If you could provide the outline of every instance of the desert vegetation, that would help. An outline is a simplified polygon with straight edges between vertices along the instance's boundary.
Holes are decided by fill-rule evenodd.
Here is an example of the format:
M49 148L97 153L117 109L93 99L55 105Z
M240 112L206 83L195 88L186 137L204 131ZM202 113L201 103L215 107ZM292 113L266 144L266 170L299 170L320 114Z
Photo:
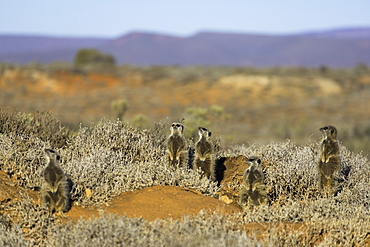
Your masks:
M80 49L76 54L73 62L75 69L86 70L93 70L108 71L114 69L115 65L115 59L112 55L101 53L100 51L93 49Z
M215 136L222 136L223 145L238 144L242 145L250 142L266 145L272 140L283 142L288 139L300 145L321 137L318 128L331 123L339 129L339 138L352 151L361 151L365 154L369 154L370 134L369 110L370 70L364 63L349 69L335 69L324 66L317 68L278 68L222 67L202 67L154 66L148 67L116 66L107 70L93 69L88 66L79 68L71 64L56 63L45 65L34 63L22 66L7 64L0 64L0 106L14 108L26 113L38 111L51 111L69 128L76 131L81 123L87 126L104 118L114 121L118 118L142 129L152 129L154 124L168 118L172 121L177 121L185 117L186 133L187 138L197 138L196 128L203 125L211 129Z
M317 165L319 154L319 138L300 145L290 140L271 142L267 144L250 143L225 145L215 139L216 159L223 160L240 156L259 156L262 160L267 193L270 199L270 204L245 209L240 213L224 215L213 212L202 211L194 216L185 216L181 220L163 219L148 221L141 218L124 217L102 213L100 217L73 221L61 221L57 215L48 218L48 209L39 201L23 192L30 191L37 197L42 180L41 173L45 165L43 148L55 148L61 155L63 168L69 180L71 192L72 206L97 207L107 204L120 193L137 190L157 185L183 187L217 199L224 195L223 191L240 191L241 185L236 178L226 184L221 183L221 188L217 183L201 177L200 172L183 168L177 170L167 166L165 156L165 143L171 122L167 120L155 122L151 128L137 128L126 121L105 119L73 129L68 128L52 114L45 112L28 114L9 109L0 109L0 169L10 177L12 187L21 189L16 199L0 200L0 245L5 246L175 246L365 246L370 243L370 161L362 153L350 151L339 135L342 165L341 189L337 196L322 198L318 190Z
M8 64L0 64L0 174L10 179L0 178L0 246L11 246L197 246L366 246L370 244L370 163L368 159L370 140L369 104L370 82L370 69L363 64L347 69L334 69L324 66L317 68L265 68L153 66L147 67L116 66L106 53L96 55L111 65L105 67L76 59L76 64L56 63L45 65L34 63L23 66ZM44 148L55 148L62 156L62 167L67 175L73 207L100 209L125 192L141 190L153 186L173 186L191 190L208 197L236 205L241 185L240 181L244 163L232 163L242 157L259 156L262 161L266 190L270 202L266 205L245 208L241 213L225 214L203 211L193 216L185 216L180 220L166 219L148 220L102 213L97 217L75 221L61 220L58 216L48 217L48 210L40 200L41 174L45 165ZM202 126L211 129L217 166L226 165L225 174L236 171L219 183L204 179L199 171L171 168L166 165L166 140L171 122L183 120L188 145L192 148L197 138L197 127ZM329 124L335 125L338 130L341 164L340 191L335 197L322 198L318 190L317 165L319 154L320 127Z

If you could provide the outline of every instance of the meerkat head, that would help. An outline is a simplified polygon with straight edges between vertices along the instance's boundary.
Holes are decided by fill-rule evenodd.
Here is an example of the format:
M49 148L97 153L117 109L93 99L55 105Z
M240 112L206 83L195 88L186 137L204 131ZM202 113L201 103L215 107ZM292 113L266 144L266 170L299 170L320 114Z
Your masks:
M329 138L333 140L336 140L337 138L337 130L334 126L328 125L326 126L325 126L321 128L320 129L320 130L323 134L324 138Z
M250 167L256 168L260 166L261 164L262 163L260 158L256 156L252 156L248 158L246 162L249 166L250 164Z
M207 128L203 127L199 127L198 129L198 133L200 137L200 138L205 137L206 139L211 136L212 133Z
M172 124L170 128L171 130L171 135L176 134L181 134L182 136L184 129L184 128L183 124L175 122L173 123Z
M46 149L43 151L45 151L47 162L48 164L51 161L60 161L60 156L58 152L52 149Z

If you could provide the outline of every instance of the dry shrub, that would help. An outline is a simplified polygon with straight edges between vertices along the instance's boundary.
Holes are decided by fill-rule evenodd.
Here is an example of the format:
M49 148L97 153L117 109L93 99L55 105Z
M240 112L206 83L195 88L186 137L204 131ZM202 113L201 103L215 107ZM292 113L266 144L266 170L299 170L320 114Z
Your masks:
M250 156L255 155L260 156L267 165L264 169L265 175L265 180L268 193L272 201L276 203L282 203L288 200L315 200L321 197L318 192L318 175L317 164L319 156L319 143L311 143L305 146L299 146L288 140L286 142L278 143L273 142L267 145L258 147L254 145L247 146L235 146L220 154L226 156L229 154ZM370 192L367 188L370 183L370 164L367 158L359 154L355 154L351 152L342 144L340 144L340 154L342 165L340 180L341 189L336 198L341 201L356 201L361 204L368 203L370 196Z
M30 114L21 113L12 111L8 109L0 109L0 134L8 134L13 133L19 136L37 137L45 142L49 142L52 147L56 148L60 148L66 145L66 144L71 137L71 131L67 128L61 124L61 122L57 119L49 112L37 112Z
M166 165L165 158L165 136L163 132L164 126L157 124L153 130L140 130L120 121L111 122L107 120L103 120L98 123L89 127L81 127L78 133L74 134L63 148L57 149L60 153L62 158L62 166L69 179L72 199L75 203L86 206L97 205L108 202L113 197L123 192L135 190L157 185L175 185L199 191L206 195L216 196L217 186L208 180L201 180L198 172L181 169L175 171ZM45 165L44 148L56 148L48 142L44 142L33 133L27 133L20 126L17 131L2 134L0 138L0 143L3 148L0 151L0 168L9 174L20 185L31 188L37 188L41 186L42 180L41 175ZM87 189L92 190L92 195L86 194Z
M166 165L165 152L165 138L158 129L150 130L140 130L130 126L120 121L114 122L103 120L95 126L81 128L73 140L66 149L61 150L61 154L63 161L63 167L73 183L73 187L71 193L73 200L82 205L96 205L104 203L108 201L113 197L123 192L135 190L157 185L175 185L197 190L207 195L216 196L217 186L207 180L200 180L199 173L182 169L174 170ZM92 195L88 197L86 195L86 189L92 190Z
M40 178L42 174L42 170L45 165L43 149L50 146L49 144L34 136L22 135L18 135L14 133L10 133L8 134L4 134L0 136L0 169L9 174L16 183L24 187L35 188L41 186L40 182Z
M29 242L25 239L22 231L18 224L13 225L8 217L1 215L0 218L0 246L29 246Z
M313 243L324 246L346 246L361 245L370 234L370 190L370 164L368 159L360 154L353 154L341 143L342 176L341 191L333 198L321 198L317 192L317 162L319 150L319 143L312 143L302 146L287 141L261 146L234 146L228 149L217 149L216 157L226 157L231 155L260 156L264 162L267 188L272 201L271 205L258 206L241 214L225 216L215 214L211 215L200 214L193 217L186 217L181 221L164 220L151 222L123 217L104 216L96 219L81 220L77 223L57 224L56 219L46 217L47 211L43 205L35 205L27 198L6 204L1 204L0 211L9 214L14 221L0 218L0 244L15 246L49 245L85 246L89 245L110 246L124 245L131 246L260 246L309 245ZM217 197L218 185L206 179L201 179L199 172L185 169L174 170L166 165L165 156L165 140L168 133L164 126L157 125L153 130L140 130L122 122L103 120L89 127L81 127L77 133L70 135L65 145L58 147L53 146L51 138L42 139L25 124L14 125L14 132L9 126L0 136L0 168L10 174L14 180L24 187L39 187L42 180L41 173L45 165L43 149L51 147L58 150L62 157L62 166L70 180L72 188L71 195L75 204L86 206L97 206L108 201L120 193L156 185L175 185L196 190L210 196ZM287 222L297 222L306 225L301 231L291 231L274 228L269 229L263 238L256 240L255 236L247 236L242 226L252 222L264 223ZM50 130L46 127L40 136L47 136ZM241 185L233 184L236 188ZM88 189L93 193L86 193Z
M232 230L231 227L235 223L226 217L219 215L206 215L201 212L198 216L190 217L186 217L181 221L170 222L170 221L157 220L153 222L149 222L141 219L132 219L124 217L117 217L110 215L99 218L88 220L81 220L76 224L67 224L54 231L53 235L50 236L48 245L53 246L59 246L63 245L72 246L261 246L258 242L252 238L248 237L246 233L240 230Z
M2 205L1 210L7 213L7 214L11 220L11 226L8 230L8 232L13 233L17 233L19 239L24 240L27 244L26 246L37 246L44 245L44 242L47 237L49 230L50 226L55 220L55 218L49 218L47 209L45 205L39 205L34 202L27 195L21 194L19 196L20 199L11 204L6 204ZM12 246L19 246L17 245L9 245Z
M355 154L351 152L345 147L341 145L341 158L343 169L343 176L342 191L337 195L337 200L340 201L356 205L362 205L370 208L370 191L369 187L370 183L370 163L367 157L365 157L359 153Z

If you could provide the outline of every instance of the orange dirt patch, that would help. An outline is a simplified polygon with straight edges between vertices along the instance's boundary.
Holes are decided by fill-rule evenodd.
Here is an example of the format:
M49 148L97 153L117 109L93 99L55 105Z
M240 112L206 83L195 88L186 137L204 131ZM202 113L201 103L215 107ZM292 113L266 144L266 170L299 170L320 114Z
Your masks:
M99 213L111 213L120 216L125 216L135 218L142 218L151 221L157 219L164 219L171 218L176 221L187 215L195 215L202 210L224 214L231 214L241 212L240 207L233 205L229 205L221 201L211 197L204 196L199 192L183 188L171 186L155 186L146 188L141 190L125 192L116 197L107 205L103 205L99 207L83 207L72 205L71 209L66 214L66 220L70 219L76 221L81 218L85 219L93 217L100 217ZM36 204L43 203L39 192L29 189L22 188L16 185L5 172L0 171L0 204L12 203L25 195L29 196Z
M157 219L164 219L171 218L176 221L186 215L194 215L203 210L215 211L224 214L231 214L241 212L240 208L236 206L226 204L214 198L208 197L187 189L170 186L155 186L140 190L127 192L122 193L111 201L108 206L103 206L97 209L82 208L74 206L67 214L68 218L73 220L77 220L80 218L86 218L98 216L99 211L115 214L121 216L127 215L126 216L134 218L142 218L151 221Z
M21 195L24 196L29 196L33 201L38 202L39 202L40 197L38 193L38 192L31 190L25 189L18 186L12 181L8 174L0 170L0 205L7 202L14 201L18 200Z
M221 200L228 204L238 205L237 203L239 199L239 195L240 191L236 189L236 184L242 184L243 175L245 171L249 166L245 161L249 158L243 155L238 155L240 156L223 158L220 160L218 165L220 170L223 170L222 180L220 183L222 186L218 193L220 196L220 200ZM262 168L264 169L271 164L265 161L262 161Z
M246 163L247 157L242 155L235 157L229 157L225 159L222 165L224 170L223 174L223 178L220 184L222 186L218 194L222 195L220 199L229 204L236 205L238 200L239 195L239 191L235 189L234 184L242 184L242 178L244 171L249 167Z

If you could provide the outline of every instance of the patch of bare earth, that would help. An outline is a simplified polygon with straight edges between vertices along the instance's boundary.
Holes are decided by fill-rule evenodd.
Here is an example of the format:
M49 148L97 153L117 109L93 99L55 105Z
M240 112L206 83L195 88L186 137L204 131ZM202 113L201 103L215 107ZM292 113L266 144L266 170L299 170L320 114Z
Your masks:
M71 220L76 222L80 219L86 219L94 217L100 217L101 214L115 214L119 216L125 216L133 218L142 218L151 221L158 219L165 219L180 220L185 216L198 214L202 209L209 213L214 212L226 215L243 212L237 204L238 191L233 191L227 185L233 183L239 183L241 179L241 175L248 166L245 164L246 156L240 156L233 158L226 158L222 164L225 166L223 179L221 183L224 187L220 191L220 200L210 197L204 196L199 192L184 188L171 186L156 186L134 191L125 192L116 197L109 204L96 207L81 207L73 204L71 208L66 214L67 218L61 222ZM36 204L42 202L40 193L31 189L27 189L17 186L5 172L0 171L0 203L13 203L18 200L21 195L28 195ZM257 236L263 238L268 231L276 225L269 224L252 223L245 225L244 229L248 234ZM294 230L298 227L292 227L289 225L288 229ZM285 228L286 223L278 226Z
M16 184L10 177L8 174L0 170L0 205L7 203L15 202L15 201L19 200L19 197L23 195L23 196L27 196L31 198L32 200L36 202L40 202L40 198L39 193L30 189L25 189L18 186Z
M98 208L85 208L74 206L67 214L68 217L73 220L78 220L80 217L85 218L94 217L98 216L99 211L106 213L112 213L121 216L127 215L126 216L134 218L142 218L151 221L157 219L164 219L171 218L174 220L178 220L187 215L194 215L203 210L225 214L233 214L241 211L239 207L232 205L228 205L214 198L203 196L198 192L183 188L170 186L153 186L141 190L125 192L121 194L110 202L108 206L102 206Z
M223 175L221 183L222 186L219 192L219 200L211 197L204 196L199 192L180 187L168 186L156 186L134 191L131 191L122 193L106 205L95 207L81 207L73 204L71 208L66 214L67 218L61 221L64 222L71 220L75 222L81 219L86 219L94 217L100 217L101 214L115 214L119 216L125 216L133 218L142 218L146 220L152 221L156 219L164 219L181 220L184 216L191 215L195 215L202 210L210 212L214 212L226 215L243 212L237 203L239 192L234 189L235 184L241 183L242 175L244 171L248 166L245 162L248 157L242 156L223 158L220 164L223 171ZM241 227L248 235L255 236L261 240L268 238L270 233L277 234L296 234L306 239L310 237L310 243L317 246L324 238L324 236L310 233L309 227L303 222L269 222L261 223L255 222L246 224ZM14 183L6 173L0 171L0 203L12 203L19 199L21 194L27 194L36 203L41 203L41 198L39 192L28 189L21 188ZM365 246L370 243L370 237Z

